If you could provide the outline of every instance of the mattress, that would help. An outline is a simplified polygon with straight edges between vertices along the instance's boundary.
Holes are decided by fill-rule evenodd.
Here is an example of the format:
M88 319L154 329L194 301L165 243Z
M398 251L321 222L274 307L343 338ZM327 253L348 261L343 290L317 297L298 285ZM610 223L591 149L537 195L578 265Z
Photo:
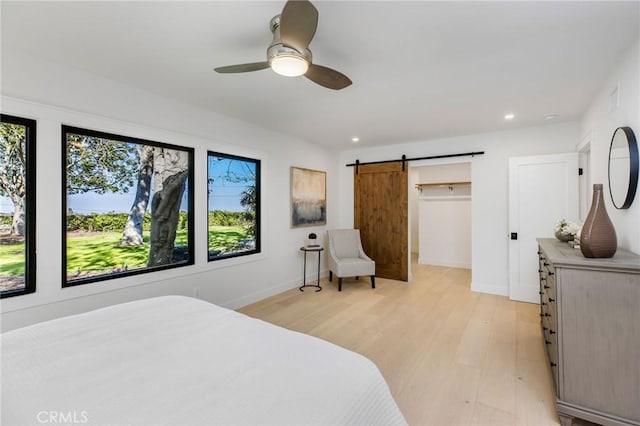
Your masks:
M336 425L393 425L406 423L377 367L365 357L317 338L291 331L197 299L178 296L166 296L122 304L34 325L1 334L2 425L46 423L132 425L204 425L223 424L306 425L313 424Z

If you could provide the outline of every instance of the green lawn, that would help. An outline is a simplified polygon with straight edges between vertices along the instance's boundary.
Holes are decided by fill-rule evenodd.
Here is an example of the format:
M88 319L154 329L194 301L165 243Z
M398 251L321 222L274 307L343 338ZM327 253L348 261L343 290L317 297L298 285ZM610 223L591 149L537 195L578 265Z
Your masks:
M25 243L19 243L17 244L0 244L0 275L24 275Z
M145 232L143 236L145 246L119 246L122 234L118 232L110 232L84 236L80 234L69 236L67 240L67 272L72 273L79 271L110 271L120 268L134 269L146 266L148 261L149 245L149 233ZM187 231L178 231L176 237L176 245L187 245Z
M237 248L239 242L243 240L250 239L250 237L242 226L213 226L209 226L208 240L209 244L209 250L220 250L224 252Z
M145 246L141 247L124 247L119 245L121 232L107 232L105 233L84 235L80 234L75 234L67 239L67 256L68 266L67 270L71 273L78 271L111 271L117 268L122 268L126 265L129 269L142 267L147 265L149 246L149 235L147 231L144 236ZM238 242L250 238L241 226L209 226L209 250L220 250L224 252L236 248ZM24 275L24 243L0 245L0 275ZM187 231L178 231L176 238L176 245L187 245Z

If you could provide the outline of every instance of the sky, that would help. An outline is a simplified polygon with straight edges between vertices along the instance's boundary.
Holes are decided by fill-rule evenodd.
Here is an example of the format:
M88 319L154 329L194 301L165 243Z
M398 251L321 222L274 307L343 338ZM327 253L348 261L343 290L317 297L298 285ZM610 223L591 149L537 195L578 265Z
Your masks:
M215 180L208 185L209 195L209 210L238 211L244 210L240 203L241 194L248 184L255 184L250 174L255 174L255 163L227 159L219 160L213 157L208 166L209 176ZM92 192L70 195L67 199L67 207L80 214L119 212L129 212L135 197L135 186L128 193L120 194L109 193L99 194ZM13 205L10 199L6 197L0 197L0 213L13 214ZM181 210L186 211L187 207L187 194L185 190ZM242 182L243 179L251 179L250 182Z
M0 196L0 213L8 214L13 213L13 204L9 197Z
M208 177L214 181L208 183L209 198L208 202L209 210L238 211L244 210L240 203L241 194L247 186L255 184L256 165L254 162L211 155L208 162ZM135 187L132 187L127 193L121 194L108 193L100 194L92 192L67 196L67 208L76 213L83 214L117 212L129 212L135 197ZM13 214L13 204L9 198L0 196L0 213ZM182 211L187 211L187 191L185 191L181 206Z
M255 163L236 159L224 158L214 156L210 156L208 163L208 178L213 180L208 183L209 198L208 202L209 210L238 211L244 210L240 203L241 193L246 189L248 185L255 185L255 178L256 168Z

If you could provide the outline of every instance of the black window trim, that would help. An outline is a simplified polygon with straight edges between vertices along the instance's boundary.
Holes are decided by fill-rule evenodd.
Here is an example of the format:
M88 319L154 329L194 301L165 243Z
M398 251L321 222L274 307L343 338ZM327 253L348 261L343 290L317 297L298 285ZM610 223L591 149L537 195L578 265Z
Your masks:
M21 289L7 290L0 293L0 299L33 293L36 291L36 149L37 127L36 120L4 114L0 114L0 121L2 122L24 126L26 129L25 139L26 175L26 190L27 198L25 208L26 233L25 240L25 278L24 276L25 287Z
M207 194L207 225L206 229L207 253L207 258L208 262L212 262L246 256L260 254L261 252L261 160L259 159L224 153L217 151L207 150L207 182L209 178L209 169L208 165L210 156L216 156L223 157L235 160L250 162L255 163L256 167L256 207L255 246L253 250L244 251L230 254L212 257L209 254L209 242L208 238L209 226L209 197Z
M195 219L194 206L195 182L194 175L194 148L171 144L88 129L62 124L61 129L62 167L62 254L61 258L62 262L62 287L65 288L97 282L144 274L187 266L194 265L195 261L195 242L194 237ZM185 151L188 155L188 211L188 228L187 233L189 241L188 251L190 260L167 265L148 267L122 272L117 272L74 280L70 282L67 279L67 257L66 253L67 233L67 179L66 166L67 160L66 137L67 133L71 133L124 142L129 142L176 150Z

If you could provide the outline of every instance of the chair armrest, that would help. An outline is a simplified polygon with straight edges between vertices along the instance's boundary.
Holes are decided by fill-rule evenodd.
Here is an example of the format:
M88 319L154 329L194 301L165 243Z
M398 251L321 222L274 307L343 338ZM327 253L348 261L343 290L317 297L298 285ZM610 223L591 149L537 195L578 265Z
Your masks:
M373 261L372 262L374 261L363 252L365 251L361 251L360 253L360 257L365 260L369 261Z
M337 269L337 266L339 262L338 258L335 255L331 246L331 241L329 244L328 257L329 269L335 272L338 272L334 270Z
M362 246L361 240L359 237L359 242L358 246L359 254L360 258L362 258L369 261L373 261L364 251L363 247Z

